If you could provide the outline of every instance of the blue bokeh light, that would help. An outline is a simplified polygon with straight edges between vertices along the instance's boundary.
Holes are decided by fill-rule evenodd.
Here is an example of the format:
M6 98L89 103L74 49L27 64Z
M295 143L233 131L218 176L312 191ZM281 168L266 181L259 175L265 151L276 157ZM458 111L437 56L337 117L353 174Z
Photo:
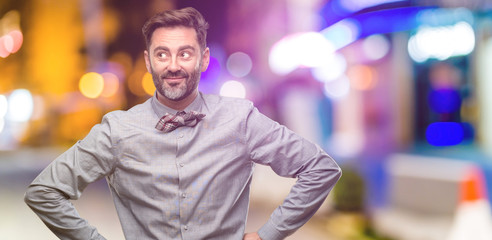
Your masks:
M427 127L426 134L426 138L428 143L434 146L451 146L460 144L464 140L465 134L464 128L461 123L453 122L436 122L431 124Z
M432 110L438 113L452 113L460 109L461 105L461 98L457 90L453 89L434 89L429 93L428 100L429 105Z

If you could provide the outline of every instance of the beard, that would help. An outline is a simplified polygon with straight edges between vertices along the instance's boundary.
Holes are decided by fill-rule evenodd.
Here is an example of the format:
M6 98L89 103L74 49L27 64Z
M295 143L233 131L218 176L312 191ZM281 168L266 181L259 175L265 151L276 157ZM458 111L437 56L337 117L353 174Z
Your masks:
M201 74L201 70L202 63L201 61L190 74L183 70L182 69L174 72L166 71L161 74L157 73L151 66L151 73L156 90L163 96L169 99L169 100L178 101L182 100L189 96L198 86L198 84ZM184 84L174 85L164 85L164 78L184 78L185 80Z

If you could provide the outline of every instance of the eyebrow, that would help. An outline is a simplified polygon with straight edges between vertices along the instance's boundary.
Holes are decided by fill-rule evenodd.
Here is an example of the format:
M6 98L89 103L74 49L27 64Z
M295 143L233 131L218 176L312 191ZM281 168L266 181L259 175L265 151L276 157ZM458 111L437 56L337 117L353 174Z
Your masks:
M185 46L180 46L178 50L178 52L184 50L189 49L193 51L195 51L195 48L193 46L189 45L183 45ZM153 51L154 53L160 50L162 50L170 52L170 49L167 47L163 46L160 46L156 47Z

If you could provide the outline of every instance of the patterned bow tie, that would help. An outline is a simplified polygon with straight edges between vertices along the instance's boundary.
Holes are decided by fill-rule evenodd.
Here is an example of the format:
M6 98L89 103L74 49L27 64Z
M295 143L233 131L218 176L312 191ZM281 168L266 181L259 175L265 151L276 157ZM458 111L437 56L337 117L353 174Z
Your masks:
M191 111L187 113L183 111L181 111L174 115L167 113L159 120L155 128L161 131L166 132L170 132L174 130L179 127L184 126L194 127L201 119L203 119L206 115L195 111Z

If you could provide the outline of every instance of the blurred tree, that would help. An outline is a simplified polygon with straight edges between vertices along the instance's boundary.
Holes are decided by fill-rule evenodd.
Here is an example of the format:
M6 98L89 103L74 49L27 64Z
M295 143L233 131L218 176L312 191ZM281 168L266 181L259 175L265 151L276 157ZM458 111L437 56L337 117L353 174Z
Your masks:
M350 168L342 168L343 175L335 187L333 191L335 209L342 211L346 211L359 212L364 210L364 197L365 187L364 182L361 176L354 170Z

